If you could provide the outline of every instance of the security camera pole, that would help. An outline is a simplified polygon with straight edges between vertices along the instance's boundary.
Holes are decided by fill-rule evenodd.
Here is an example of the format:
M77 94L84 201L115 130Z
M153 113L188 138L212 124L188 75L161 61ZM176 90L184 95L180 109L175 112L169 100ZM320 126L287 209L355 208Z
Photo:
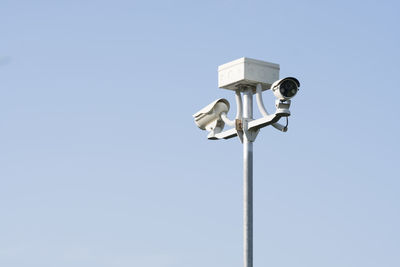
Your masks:
M229 102L225 99L218 99L193 115L195 122L199 128L209 132L208 139L212 140L227 139L238 136L243 145L243 156L244 220L244 267L253 267L253 144L261 128L270 125L283 132L287 132L287 124L284 126L277 122L283 117L287 118L290 114L289 108L291 103L290 100L297 92L300 85L296 78L290 77L279 80L279 65L271 63L248 58L241 58L218 67L218 84L220 88L231 90L235 91L237 107L237 112L235 120L230 120L227 116L230 106ZM277 99L275 104L276 110L274 114L269 114L266 110L262 98L262 91L272 89ZM255 120L253 118L253 95L256 94L257 105L259 110L263 117ZM223 131L225 124L234 128ZM243 104L242 98L241 94L243 94Z
M245 134L243 137L243 186L244 200L243 205L244 235L244 267L253 267L253 140ZM253 119L253 98L251 88L246 88L243 93L244 98L243 109L243 119L244 121ZM245 128L247 128L247 124L244 124L244 131L249 130Z

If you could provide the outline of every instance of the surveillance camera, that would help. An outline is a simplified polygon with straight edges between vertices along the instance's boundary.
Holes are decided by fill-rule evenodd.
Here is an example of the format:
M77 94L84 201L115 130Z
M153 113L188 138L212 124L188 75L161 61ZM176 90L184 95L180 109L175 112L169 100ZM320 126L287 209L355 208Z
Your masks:
M216 100L202 109L198 112L193 115L194 119L195 122L198 127L203 130L211 130L217 125L212 123L220 119L223 112L227 113L229 111L230 105L228 101L228 100L222 98Z
M281 79L277 81L276 81L272 84L271 88L275 96L279 99L283 101L285 101L290 99L296 95L299 89L300 85L299 81L296 78L292 77L286 77L288 78Z

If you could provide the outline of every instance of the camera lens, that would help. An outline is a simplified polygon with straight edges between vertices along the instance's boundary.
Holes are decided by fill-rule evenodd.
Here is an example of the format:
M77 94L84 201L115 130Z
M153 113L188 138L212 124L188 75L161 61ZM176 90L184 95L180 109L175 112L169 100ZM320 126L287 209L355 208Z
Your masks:
M280 93L285 97L290 98L294 96L297 92L297 84L292 80L285 80L280 86Z

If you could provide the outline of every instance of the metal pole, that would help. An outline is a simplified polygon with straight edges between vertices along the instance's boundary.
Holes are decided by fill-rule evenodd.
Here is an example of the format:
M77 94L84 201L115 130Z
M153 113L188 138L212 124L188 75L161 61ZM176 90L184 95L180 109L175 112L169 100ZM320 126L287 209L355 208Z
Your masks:
M249 140L245 133L243 136L243 169L244 177L243 175L244 199L244 267L253 267L253 142ZM253 118L253 94L251 88L246 88L243 93L244 99L243 104L243 118L244 120ZM247 123L242 124L247 128Z

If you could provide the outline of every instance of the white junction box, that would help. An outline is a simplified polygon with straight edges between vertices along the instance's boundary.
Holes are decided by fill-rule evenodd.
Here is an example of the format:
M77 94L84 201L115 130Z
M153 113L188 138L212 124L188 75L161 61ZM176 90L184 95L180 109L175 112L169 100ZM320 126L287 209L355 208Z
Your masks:
M262 89L265 90L270 89L272 83L279 79L279 72L280 68L278 64L267 62L249 58L245 57L238 59L222 65L218 66L218 87L231 90L237 90L239 85L251 85L256 86L259 82L262 86Z

